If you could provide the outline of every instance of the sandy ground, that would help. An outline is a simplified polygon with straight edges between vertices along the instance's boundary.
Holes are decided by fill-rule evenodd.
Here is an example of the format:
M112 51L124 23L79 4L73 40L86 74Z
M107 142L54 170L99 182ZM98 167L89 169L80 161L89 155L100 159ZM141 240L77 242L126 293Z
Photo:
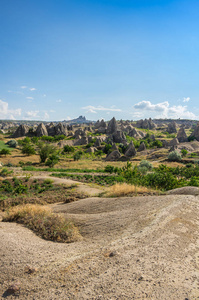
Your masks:
M98 198L94 197L67 204L57 204L52 206L54 211L64 214L68 218L72 219L78 226L83 237L81 241L70 244L61 244L42 240L29 230L15 223L0 223L0 296L4 299L126 299L199 299L199 240L198 236L199 216L199 197L194 195L166 195L162 196L152 196L124 198ZM8 295L6 291L9 285L15 281L20 281L20 292L16 295ZM37 272L29 275L26 271L27 265L37 268Z

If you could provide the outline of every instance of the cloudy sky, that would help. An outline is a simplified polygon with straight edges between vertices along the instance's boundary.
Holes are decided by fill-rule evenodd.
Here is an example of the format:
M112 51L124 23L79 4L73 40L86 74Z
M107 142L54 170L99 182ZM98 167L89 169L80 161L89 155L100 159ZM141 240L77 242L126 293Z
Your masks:
M180 118L199 119L199 26L199 1L167 0L64 0L3 0L0 5L0 119L64 120L84 115L87 119L94 120L103 118L108 120L114 116L118 119L163 118Z

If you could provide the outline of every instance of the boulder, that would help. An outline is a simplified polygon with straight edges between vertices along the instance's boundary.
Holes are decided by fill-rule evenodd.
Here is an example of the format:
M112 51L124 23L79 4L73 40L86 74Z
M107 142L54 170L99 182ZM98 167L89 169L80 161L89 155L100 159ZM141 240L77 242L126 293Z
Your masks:
M136 154L136 152L133 142L131 141L128 146L124 154L125 156L130 158L131 157L135 156Z
M118 150L114 150L114 151L107 155L108 156L104 159L107 161L117 161L121 156L120 152Z
M20 125L17 129L13 135L14 138L26 136L28 134L29 130L29 126L25 125Z
M86 151L86 153L96 153L94 152L98 151L98 149L94 147L89 147Z

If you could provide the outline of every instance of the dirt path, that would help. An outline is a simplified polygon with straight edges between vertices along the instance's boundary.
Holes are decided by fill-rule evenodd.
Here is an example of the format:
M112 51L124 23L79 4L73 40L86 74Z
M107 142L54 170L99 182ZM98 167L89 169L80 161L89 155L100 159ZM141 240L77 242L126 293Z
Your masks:
M27 229L13 223L0 223L0 251L1 255L0 272L0 294L3 300L6 296L5 291L11 282L17 280L21 281L21 289L18 299L161 299L199 299L199 241L198 237L199 215L199 196L169 195L126 198L90 198L67 204L59 204L53 205L54 211L64 214L68 218L72 219L78 224L84 240L71 244L60 244L42 240ZM31 274L25 272L26 264L38 268L38 272ZM8 296L8 299L14 299L14 296Z

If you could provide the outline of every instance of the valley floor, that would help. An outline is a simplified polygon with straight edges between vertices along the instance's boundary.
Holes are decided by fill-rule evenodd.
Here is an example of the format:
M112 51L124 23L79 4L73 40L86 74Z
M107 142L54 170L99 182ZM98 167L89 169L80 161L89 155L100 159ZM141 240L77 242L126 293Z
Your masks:
M69 244L55 243L41 239L29 230L18 224L0 222L0 295L2 299L59 299L173 299L199 299L199 239L198 235L199 219L199 197L191 195L165 195L161 196L130 197L120 198L101 198L93 197L67 204L55 204L51 205L54 211L63 214L74 221L78 226L83 237L81 241ZM21 288L18 296L8 295L6 291L9 285L19 280ZM34 267L38 270L31 274L26 273L27 265Z

